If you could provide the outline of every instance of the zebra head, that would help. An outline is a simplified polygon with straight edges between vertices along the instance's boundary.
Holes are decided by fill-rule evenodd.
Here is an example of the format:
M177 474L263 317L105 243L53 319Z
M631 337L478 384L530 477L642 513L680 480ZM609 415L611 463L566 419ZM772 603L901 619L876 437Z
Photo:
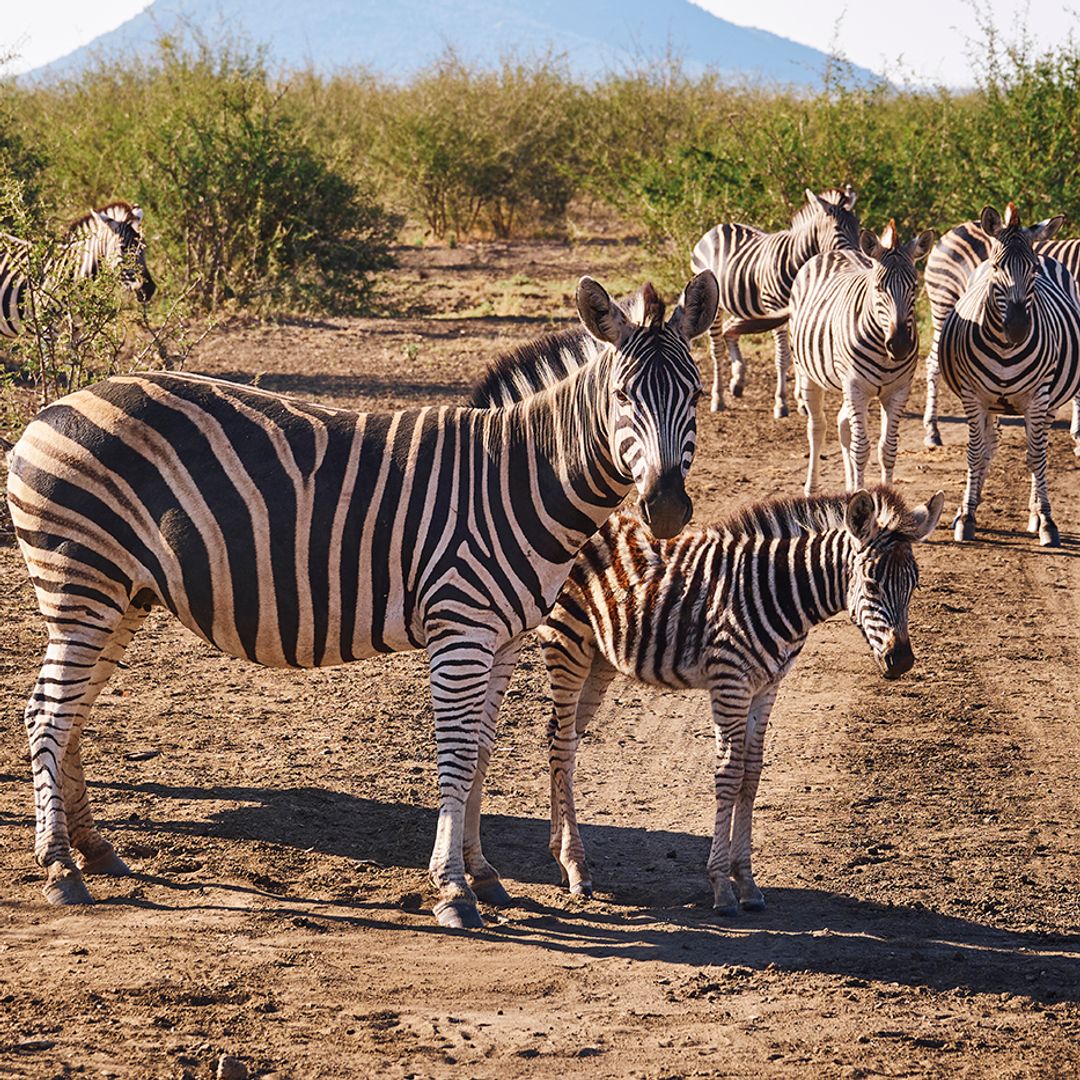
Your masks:
M852 540L852 571L849 580L847 602L852 621L861 629L885 678L896 678L910 670L915 661L908 632L908 611L912 593L918 582L918 571L911 544L926 539L936 527L944 505L944 492L938 491L929 502L909 511L888 488L878 488L874 494L861 489L849 497L845 513L845 526Z
M87 276L92 276L102 264L118 271L122 286L132 292L141 303L149 302L156 291L156 284L149 273L145 256L145 244L142 227L143 212L140 206L119 202L90 212L88 216L72 228L73 235L80 243L85 244L84 259L92 261L83 268Z
M873 320L881 332L887 354L894 359L902 361L912 356L919 346L915 314L917 279L915 262L928 253L934 241L934 233L928 229L904 245L898 245L895 221L891 219L879 238L870 230L861 230L860 249L871 261L871 304Z
M685 490L685 480L696 448L696 404L703 388L689 342L712 326L718 306L718 284L712 270L703 270L690 281L670 318L664 322L664 304L649 283L624 307L614 302L598 282L583 276L577 288L577 308L583 325L594 338L610 346L609 400L603 404L609 411L610 450L614 467L636 485L641 515L655 537L673 538L692 517L692 504Z
M842 188L833 188L817 193L809 188L804 189L808 204L795 215L792 221L793 227L803 226L812 229L816 242L816 250L821 253L834 250L857 250L859 246L860 229L857 215L853 212L858 195L848 183Z
M990 266L987 302L989 313L1004 332L1005 337L1010 344L1018 345L1025 341L1031 332L1031 307L1038 270L1038 260L1032 244L1051 239L1064 223L1064 215L1059 215L1027 228L1022 227L1019 212L1013 202L1007 204L1004 221L993 206L986 206L981 213L980 225L990 239L988 261Z

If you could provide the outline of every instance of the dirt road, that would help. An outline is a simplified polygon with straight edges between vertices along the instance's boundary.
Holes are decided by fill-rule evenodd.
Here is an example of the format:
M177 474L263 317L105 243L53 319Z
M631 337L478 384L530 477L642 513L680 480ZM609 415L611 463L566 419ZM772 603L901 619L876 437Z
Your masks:
M484 846L517 902L471 935L436 928L424 871L434 831L434 752L423 658L409 654L310 673L266 671L216 654L162 615L153 616L96 708L84 746L97 816L137 876L92 882L100 903L90 910L48 909L32 857L32 795L21 715L45 637L16 548L0 549L0 1076L207 1077L224 1050L264 1077L549 1077L838 1076L1061 1077L1080 1074L1080 467L1060 426L1051 433L1051 488L1064 548L1047 552L1027 535L1021 428L1006 424L980 519L980 541L958 547L944 527L919 552L922 580L910 620L918 667L898 684L881 680L858 632L841 616L814 634L774 711L756 822L756 869L769 909L723 922L714 917L703 868L711 825L711 737L706 698L617 683L583 748L577 792L598 893L590 903L563 894L547 850L546 689L538 653L531 645L509 691L487 791ZM620 289L639 282L633 245L591 243L408 252L392 283L400 317L232 329L205 344L192 368L359 408L455 399L499 350L568 317L573 281L585 270ZM771 419L770 361L757 350L747 397L719 416L703 412L692 484L698 522L754 497L800 489L805 467L803 422ZM946 489L948 519L962 486L964 425L945 423L943 450L922 450L915 387L896 475L912 500ZM833 441L825 473L839 484L840 461Z

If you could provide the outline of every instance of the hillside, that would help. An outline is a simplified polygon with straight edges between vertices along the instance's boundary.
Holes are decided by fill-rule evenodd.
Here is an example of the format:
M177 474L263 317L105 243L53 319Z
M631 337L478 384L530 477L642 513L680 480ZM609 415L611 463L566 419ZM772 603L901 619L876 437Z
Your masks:
M224 14L220 0L156 0L144 12L87 45L31 74L48 79L76 73L96 55L144 53L160 35L185 24L213 35L224 30L268 46L272 62L289 69L312 65L322 70L361 66L389 76L404 77L427 65L450 46L464 59L489 67L510 52L525 57L551 51L564 56L576 75L587 79L671 52L682 59L691 74L714 68L729 79L817 87L829 58L824 53L771 33L736 25L683 0L522 0L397 0L392 4L370 0L236 0ZM859 78L873 78L872 73L856 68Z

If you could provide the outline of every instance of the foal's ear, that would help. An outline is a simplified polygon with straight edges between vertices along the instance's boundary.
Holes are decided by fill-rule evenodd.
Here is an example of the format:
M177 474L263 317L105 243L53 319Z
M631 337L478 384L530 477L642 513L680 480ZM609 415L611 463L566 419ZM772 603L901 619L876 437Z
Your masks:
M862 547L868 544L877 534L880 528L877 521L877 508L873 497L868 491L860 489L850 496L845 512L845 526Z
M688 343L708 330L715 320L719 299L719 294L717 278L711 269L706 269L697 274L687 285L668 323L669 327L679 333Z
M939 491L926 503L915 507L911 512L914 525L912 530L907 534L912 542L924 541L936 528L942 513L944 502L944 491Z
M576 303L579 316L586 329L597 340L618 346L625 341L631 330L631 325L621 307L612 300L604 288L596 280L584 275L580 280L576 292Z

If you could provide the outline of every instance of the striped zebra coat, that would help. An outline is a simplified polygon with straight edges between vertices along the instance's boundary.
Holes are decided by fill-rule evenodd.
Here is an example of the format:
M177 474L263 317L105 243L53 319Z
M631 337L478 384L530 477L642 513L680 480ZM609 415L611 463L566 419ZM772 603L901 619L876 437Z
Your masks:
M721 342L725 343L731 362L731 393L741 397L745 381L745 365L739 346L740 335L772 331L775 339L776 386L774 398L774 417L788 416L786 378L791 361L787 325L791 290L800 268L814 255L835 250L858 250L859 224L854 209L857 194L849 185L842 189L829 189L818 194L806 188L807 203L794 215L790 229L772 233L742 223L720 224L703 236L694 248L691 261L694 272L709 268L716 273L721 290L718 317L710 330L710 350L713 362L712 411L723 410L724 402L720 368Z
M799 272L791 296L791 337L795 368L808 411L807 427L810 452L805 492L808 496L816 490L824 423L824 390L839 390L844 397L837 421L848 492L863 487L870 449L867 415L870 401L876 398L881 406L881 433L878 446L882 483L891 484L896 458L899 420L910 391L917 358L918 338L914 307L917 285L916 260L926 255L934 240L930 230L900 246L894 221L890 221L880 239L867 229L861 233L861 252L832 252L812 257Z
M765 906L751 866L752 811L760 774L766 725L782 679L790 671L814 625L845 609L862 631L885 677L898 677L915 663L908 632L908 606L918 576L911 545L931 534L940 516L945 496L940 491L925 505L909 510L895 491L880 488L847 496L764 502L708 529L688 529L675 540L658 543L631 514L617 512L583 548L550 616L539 631L555 707L548 731L551 786L551 850L572 893L591 895L592 881L577 823L573 785L578 743L617 673L657 686L709 690L715 735L715 830L707 867L717 910L728 915Z
M162 604L193 632L229 654L272 666L324 666L395 650L427 649L435 717L440 809L430 873L439 894L435 912L443 926L481 926L475 898L505 902L506 894L480 847L480 799L500 702L526 630L536 625L552 606L581 545L636 486L658 536L673 536L690 517L683 481L695 449L695 403L701 384L688 344L715 316L715 280L696 277L666 324L660 302L647 306L648 321L637 324L591 279L583 278L576 297L583 323L604 345L571 376L509 408L482 410L448 407L365 414L321 406L213 379L168 374L118 376L62 399L39 414L10 453L8 495L13 522L50 634L44 663L26 711L37 811L36 857L47 873L46 896L58 904L90 901L82 873L125 873L127 868L92 823L80 753L80 734L91 706L151 607Z
M1061 217L1024 229L1015 205L1009 203L1003 220L993 207L985 207L979 222L990 241L987 260L972 274L957 301L944 318L938 336L937 359L943 379L960 399L968 421L967 484L954 524L956 540L974 540L978 506L985 478L996 447L995 415L1010 412L1024 417L1027 444L1026 461L1031 478L1028 531L1037 532L1042 546L1059 546L1061 537L1052 516L1046 473L1048 432L1055 411L1080 392L1080 301L1073 278L1059 261L1035 254L1033 244L1050 239L1060 226Z
M117 271L123 287L134 293L141 302L149 302L157 288L146 265L141 208L124 202L114 202L85 214L70 225L56 252L36 274L32 265L32 245L30 241L0 233L0 336L14 338L21 332L28 310L27 291L39 276L32 305L47 310L57 287L69 282L96 276L103 266Z
M924 443L933 448L942 445L938 421L938 406L937 402L940 373L937 358L938 337L942 323L966 287L971 276L989 256L990 240L978 221L971 221L956 227L942 236L933 249L927 262L925 284L930 301L934 335L926 363L927 390L923 420L925 432ZM1053 239L1034 242L1033 247L1038 256L1055 260L1065 268L1076 282L1080 282L1080 238L1062 240ZM1073 398L1070 428L1074 454L1080 457L1080 395ZM1050 231L1052 218L1039 224Z

